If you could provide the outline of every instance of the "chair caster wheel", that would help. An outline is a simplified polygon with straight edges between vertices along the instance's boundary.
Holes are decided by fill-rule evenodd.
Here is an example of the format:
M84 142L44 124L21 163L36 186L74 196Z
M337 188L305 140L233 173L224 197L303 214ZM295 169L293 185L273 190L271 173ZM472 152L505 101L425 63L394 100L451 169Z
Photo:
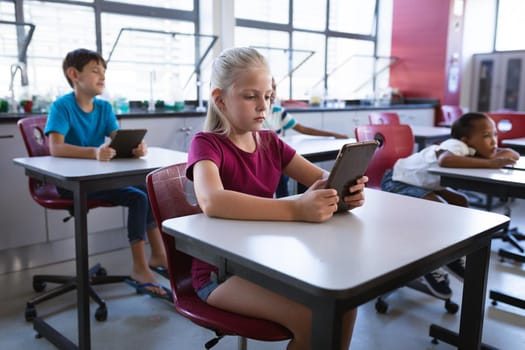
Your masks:
M26 306L25 315L25 320L28 322L34 321L32 320L37 317L37 313L35 307L33 306Z
M103 322L101 321L106 321L107 319L108 312L106 307L105 306L101 306L97 308L95 314L95 319L98 321Z
M459 305L454 302L450 300L446 300L445 303L445 308L449 314L455 314L459 309Z
M387 312L388 308L388 304L384 301L380 299L379 298L376 302L375 307L376 311L381 314L385 314Z
M33 280L32 286L35 292L42 292L46 287L46 282L41 281L37 281Z
M101 267L97 270L96 275L96 276L100 277L107 276L107 270L103 267Z

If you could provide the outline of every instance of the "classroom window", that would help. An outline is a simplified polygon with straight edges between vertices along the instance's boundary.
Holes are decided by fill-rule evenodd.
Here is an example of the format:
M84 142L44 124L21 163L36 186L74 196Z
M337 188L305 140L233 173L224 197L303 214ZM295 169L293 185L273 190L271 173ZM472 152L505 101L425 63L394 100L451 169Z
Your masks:
M24 20L36 26L33 38L28 48L27 62L31 94L48 95L47 97L52 99L65 93L70 90L61 68L63 58L67 52L80 47L96 50L94 11L91 7L27 0L24 3Z
M348 0L331 0L329 16L330 30L341 32L352 33L367 35L375 35L375 18L374 14L376 5L376 1Z
M236 18L240 18L252 20L263 21L278 23L288 23L289 6L288 1L278 0L252 0L250 1L235 1L234 6L234 13Z
M300 0L294 0L293 5L293 24L294 28L307 29L312 30L316 30L320 31L325 30L326 26L326 0L312 0L308 1Z
M267 46L283 49L285 54L269 53L269 49L261 50L269 59L275 76L285 77L278 85L278 95L284 99L309 99L312 94L322 97L328 93L335 95L328 97L349 99L353 97L348 85L348 79L362 79L362 75L368 74L368 80L372 79L370 86L374 89L376 85L373 69L378 66L367 64L367 69L360 69L358 59L350 60L340 71L333 72L327 80L329 69L335 67L340 61L345 59L344 55L354 52L374 56L376 41L376 28L377 1L341 0L296 0L280 1L282 7L279 12L272 6L273 2L260 0L247 3L239 0L235 2L236 29L235 34L235 46L254 45L250 42L266 42ZM282 42L277 43L270 36L269 32L282 32ZM264 8L268 15L256 16L258 8ZM285 42L285 33L292 39ZM286 7L290 8L291 13L285 12ZM279 70L285 69L284 76ZM331 45L325 45L329 41ZM327 63L325 57L329 57ZM351 76L343 76L351 73ZM371 65L372 71L368 69Z
M142 0L115 0L116 2L135 5L145 5L153 7L169 8L171 9L186 10L190 11L193 10L193 0L179 0L175 1L171 0L150 0L146 1Z
M522 37L522 28L525 17L525 2L522 0L499 0L496 36L495 43L495 47L496 51L519 50L525 50L525 42Z
M182 88L186 99L195 99L196 95L194 79L191 89L188 85L184 88L194 69L195 53L195 43L192 37L168 35L156 32L194 33L194 24L190 22L144 17L109 14L103 13L102 18L102 39L103 55L108 62L108 69L106 75L106 88L110 98L124 97L130 100L150 101L151 97L154 101L163 99L168 105L173 105L176 94L180 94ZM121 32L121 28L134 28Z
M8 88L10 81L10 65L18 61L17 34L16 26L11 24L0 24L0 50L3 54L0 57L0 84L1 88L0 97L4 98L4 94L8 94ZM0 2L0 21L15 22L14 3L10 2Z

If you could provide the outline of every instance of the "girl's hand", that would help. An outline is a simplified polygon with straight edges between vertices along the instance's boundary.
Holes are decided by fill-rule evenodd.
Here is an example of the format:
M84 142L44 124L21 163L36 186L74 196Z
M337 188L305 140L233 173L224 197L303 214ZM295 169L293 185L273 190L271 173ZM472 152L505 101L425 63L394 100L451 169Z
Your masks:
M331 218L337 209L337 204L339 200L336 189L313 189L312 187L316 185L319 181L317 181L310 189L295 200L296 207L295 210L297 220L301 221L316 222L322 222Z
M141 157L146 155L147 153L147 145L144 140L137 146L137 147L132 150L132 154L136 157Z
M364 176L358 179L355 185L349 187L349 191L350 195L343 197L343 201L350 206L350 209L361 206L364 204L365 199L364 194L364 190L366 182L368 182L368 177Z
M115 157L116 155L116 150L108 146L110 145L106 143L102 145L96 149L96 159L100 161L108 161Z

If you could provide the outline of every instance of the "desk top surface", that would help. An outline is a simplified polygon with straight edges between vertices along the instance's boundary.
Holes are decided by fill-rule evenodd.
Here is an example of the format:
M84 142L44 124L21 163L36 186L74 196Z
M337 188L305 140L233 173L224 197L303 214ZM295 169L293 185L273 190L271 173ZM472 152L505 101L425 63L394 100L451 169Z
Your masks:
M479 168L448 168L436 166L432 167L428 170L431 173L438 175L444 175L457 178L461 178L474 180L481 180L489 183L493 182L513 186L525 187L525 157L521 157L519 161L516 163L515 168L503 168L499 169Z
M63 178L71 180L87 178L104 177L126 174L141 173L169 165L187 161L187 153L155 147L149 147L147 156L139 158L117 158L110 161L99 161L92 159L65 158L49 156L37 157L26 157L13 159L14 163L23 167L40 173L59 178Z
M434 254L443 254L443 250L455 245L468 245L472 237L505 223L510 219L502 215L471 209L458 207L370 189L366 189L367 202L364 206L335 216L327 222L321 223L232 220L213 218L200 214L166 220L163 224L164 230L178 239L200 244L219 253L224 257L237 263L248 264L285 280L290 280L322 290L351 292L365 283L376 283L386 274L393 278L410 264L418 263L425 264L425 259Z
M525 146L525 137L520 137L522 138L506 139L501 141L501 142L503 145L514 146Z
M326 152L339 151L344 144L357 142L355 138L341 139L337 139L333 137L316 136L304 135L301 134L297 135L292 135L286 136L282 139L300 154L304 156Z

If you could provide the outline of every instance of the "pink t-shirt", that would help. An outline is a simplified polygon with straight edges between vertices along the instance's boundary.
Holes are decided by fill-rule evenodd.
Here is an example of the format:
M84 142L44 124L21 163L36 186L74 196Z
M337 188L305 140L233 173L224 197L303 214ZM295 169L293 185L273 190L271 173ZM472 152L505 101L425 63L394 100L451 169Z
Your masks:
M202 160L210 160L217 165L223 185L226 190L231 190L262 197L272 198L278 185L282 170L292 159L296 152L279 138L275 132L267 130L259 131L260 138L255 152L249 153L240 149L225 136L210 132L199 132L193 138L190 147L186 175L188 179L193 180L193 165ZM210 272L217 272L217 268L197 259L193 259L192 268L192 284L196 292L210 281Z

